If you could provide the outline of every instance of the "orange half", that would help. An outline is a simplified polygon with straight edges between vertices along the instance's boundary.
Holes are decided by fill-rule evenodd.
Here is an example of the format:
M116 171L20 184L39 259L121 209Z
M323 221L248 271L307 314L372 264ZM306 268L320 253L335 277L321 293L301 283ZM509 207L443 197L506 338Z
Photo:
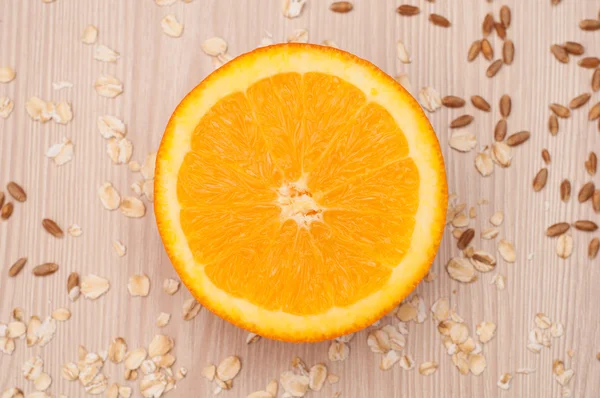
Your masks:
M319 341L358 331L382 317L410 293L429 270L442 237L447 204L447 190L443 160L436 135L418 103L404 88L372 64L338 49L305 44L286 44L261 48L238 57L210 75L184 98L170 118L157 157L154 205L159 231L172 263L191 293L207 308L236 325L266 337L288 341Z

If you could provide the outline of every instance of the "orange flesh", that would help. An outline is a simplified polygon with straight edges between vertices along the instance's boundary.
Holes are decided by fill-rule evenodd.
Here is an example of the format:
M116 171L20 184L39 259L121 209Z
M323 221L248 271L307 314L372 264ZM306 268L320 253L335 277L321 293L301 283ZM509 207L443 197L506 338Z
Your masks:
M386 282L409 248L419 201L419 172L409 153L408 145L404 135L385 108L367 100L363 92L351 84L336 77L320 73L282 73L254 83L245 93L237 92L221 99L204 116L193 133L191 150L186 156L178 174L177 193L181 207L180 222L196 262L204 265L207 277L219 288L265 309L303 315L322 313L333 307L346 307L375 292Z

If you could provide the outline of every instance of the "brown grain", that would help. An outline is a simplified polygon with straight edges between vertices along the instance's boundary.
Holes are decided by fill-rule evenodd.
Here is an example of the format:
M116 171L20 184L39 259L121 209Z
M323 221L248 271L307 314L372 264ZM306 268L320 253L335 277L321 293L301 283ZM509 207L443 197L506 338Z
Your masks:
M451 22L446 18L438 14L432 13L429 17L430 22L437 26L447 28L451 26Z
M404 4L406 5L400 5L397 9L397 13L403 16L412 16L416 15L420 13L420 11L419 7L414 6Z
M578 230L588 232L592 232L597 230L598 229L598 225L594 222L589 220L579 220L574 223L574 227Z
M517 146L518 146L529 140L530 136L531 135L529 131L522 131L513 134L508 137L506 141L506 144L512 147Z
M570 54L576 55L580 55L584 54L585 50L585 48L581 44L576 42L568 41L563 44L563 48Z
M544 148L541 153L542 158L546 165L551 163L551 158L550 154L548 150Z
M457 118L451 121L450 126L450 128L457 128L464 127L470 124L473 120L473 116L469 115L462 115Z
M32 272L34 276L47 276L53 274L57 271L59 267L58 264L54 263L44 263L33 268Z
M593 182L589 182L585 184L584 184L582 188L580 190L578 196L578 201L581 203L585 202L591 198L592 197L595 190L595 186Z
M505 119L500 119L502 120L499 120L495 127L494 132L494 137L495 141L503 141L507 133L507 123Z
M494 55L494 52L492 47L490 43L487 39L482 39L481 42L481 51L483 55L488 61L493 59Z
M482 97L478 95L476 95L471 97L471 101L474 106L478 109L488 112L492 109L489 103Z
M57 238L62 238L64 237L64 233L62 229L56 222L50 219L46 218L47 219L43 219L42 224L43 227L48 233Z
M27 262L27 257L22 257L17 260L9 269L8 273L9 277L14 277L19 274L26 264Z
M484 37L486 37L490 35L494 27L494 19L492 14L488 13L484 18L482 22L482 33Z
M591 121L595 120L599 118L600 118L600 101L590 108L588 115L588 119Z
M547 181L548 175L548 170L547 168L543 168L539 170L539 171L536 175L533 180L533 188L535 192L538 192L542 190L545 186Z
M595 259L597 255L600 248L600 239L596 238L593 238L590 242L589 246L588 247L588 257L591 259ZM599 360L600 358L600 352L599 354Z
M475 40L471 45L468 52L468 56L467 58L469 62L473 62L474 58L475 60L481 51L481 41L479 40Z
M588 19L580 21L579 27L583 30L588 31L592 31L599 30L600 28L600 20L596 19Z
M586 57L581 59L578 63L579 66L584 68L591 69L597 68L600 64L600 58L596 57Z
M510 40L506 40L503 45L503 62L508 65L511 65L514 59L514 43Z
M564 47L563 47L559 45L555 44L551 46L551 52L558 61L562 63L568 63L569 61L569 56L567 52Z
M566 118L570 117L570 111L568 108L564 106L559 104L554 103L550 105L550 108L555 115L562 118Z
M494 27L497 35L503 40L506 38L506 30L503 24L499 22L495 22Z
M591 85L592 90L595 92L599 90L600 90L600 68L597 68L594 72L592 76Z
M597 157L595 153L594 152L590 152L588 156L588 158L584 163L585 168L588 173L592 176L596 174L597 166Z
M345 13L349 12L353 9L353 5L351 2L347 1L337 1L332 3L329 7L331 11L339 13Z
M473 239L475 234L475 232L473 228L469 228L464 231L461 235L457 242L457 245L458 249L463 250L467 248Z
M593 194L592 197L592 205L593 209L596 213L600 212L600 189L596 189Z
M1 208L0 213L0 218L2 218L4 220L8 220L12 214L14 209L14 204L13 206L12 202L8 202Z
M7 184L7 190L8 192L13 198L19 202L25 202L27 198L26 192L25 191L20 185L12 181Z
M500 99L499 104L500 114L505 118L506 118L510 115L511 111L511 106L512 102L510 96L505 94Z
M5 195L4 192L0 192L0 210L3 207L5 199Z
M559 127L558 120L556 116L557 115L551 114L549 118L548 125L549 132L554 136L557 135Z
M505 5L500 8L500 20L505 28L509 28L509 27L511 23L511 11L509 7Z
M503 64L503 63L502 59L498 59L490 64L490 65L486 71L486 76L489 78L493 77L498 73L501 68Z
M67 283L67 294L69 294L73 288L78 287L80 283L80 280L79 275L77 272L73 272L68 276Z
M561 183L560 188L560 196L562 201L564 202L568 202L570 198L571 194L571 184L569 180L568 179L564 179Z
M570 229L570 224L566 222L561 222L554 224L547 228L546 235L549 237L554 237L562 235Z
M463 107L465 104L465 100L459 97L455 96L446 96L442 98L442 105L449 108L456 108Z
M573 98L569 103L569 108L574 109L576 109L584 105L588 102L591 97L591 93L585 93Z

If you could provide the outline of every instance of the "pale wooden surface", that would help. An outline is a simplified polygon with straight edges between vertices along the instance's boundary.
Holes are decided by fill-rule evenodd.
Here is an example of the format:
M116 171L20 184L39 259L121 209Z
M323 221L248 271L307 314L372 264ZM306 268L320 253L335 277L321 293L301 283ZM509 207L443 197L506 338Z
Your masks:
M146 345L159 330L154 321L161 310L174 314L166 332L175 337L177 364L191 370L170 397L210 397L211 385L199 376L202 367L235 353L241 357L244 368L226 397L244 397L288 369L291 358L298 355L310 365L322 361L342 380L313 396L331 397L336 390L346 397L558 397L561 391L550 370L553 359L562 358L575 370L573 397L595 397L600 389L600 363L594 357L600 349L600 317L598 309L599 262L590 262L586 255L589 234L575 233L575 255L562 261L554 253L555 242L544 236L543 229L555 221L599 217L573 200L566 205L559 201L558 185L565 176L573 179L575 192L588 179L582 163L590 148L599 148L600 138L594 123L587 123L587 105L561 124L560 135L551 138L546 129L549 102L567 103L571 97L589 90L591 71L579 68L573 59L569 65L559 64L548 51L551 44L571 40L583 42L589 55L600 55L600 32L583 32L577 28L579 19L596 17L600 1L566 0L558 7L550 7L550 0L510 1L409 1L448 17L454 24L449 30L431 26L425 12L414 18L401 18L393 12L400 2L355 0L355 10L346 16L330 13L326 0L310 0L301 17L290 21L281 15L279 1L198 0L160 8L150 0L59 0L49 5L37 0L0 0L0 65L14 66L18 78L9 84L0 84L0 96L7 95L15 101L15 110L7 120L0 119L0 186L12 179L22 184L30 195L26 203L17 205L12 220L0 223L0 322L8 322L12 308L20 305L28 315L48 316L53 309L65 305L73 311L72 320L60 325L54 339L47 347L30 349L20 340L13 356L0 355L0 390L16 385L33 392L33 385L23 379L20 369L26 358L40 353L54 381L50 391L74 397L86 396L81 387L60 378L60 365L75 358L78 343L92 350L105 349L112 336L123 336L131 347ZM280 42L295 28L309 28L311 43L331 38L343 48L372 61L390 74L407 71L414 88L431 85L443 95L471 96L478 93L492 103L493 111L486 115L468 105L465 111L477 116L470 129L477 134L480 147L491 143L493 127L499 117L497 101L504 92L514 98L508 131L531 130L532 140L515 151L513 166L484 180L473 168L474 152L462 155L448 148L448 122L463 111L443 109L431 115L446 156L450 190L472 206L481 198L488 198L491 204L480 207L476 227L484 226L495 209L506 211L502 235L516 243L518 259L512 266L501 261L496 269L507 276L507 290L499 291L489 283L494 273L482 274L478 282L465 286L449 279L442 265L457 252L453 238L447 233L433 267L440 277L417 288L429 307L438 297L448 296L471 329L483 319L498 323L497 337L483 348L489 366L481 377L459 375L445 351L432 321L411 325L406 350L418 363L436 359L441 368L428 378L396 367L387 373L378 369L379 357L368 350L364 331L350 343L350 357L344 362L330 363L327 358L328 343L296 345L264 340L249 346L244 343L246 333L204 310L192 323L180 320L181 304L190 294L184 289L171 298L161 290L163 278L175 276L155 228L152 210L140 221L103 210L95 194L99 184L108 179L124 193L137 178L124 167L111 164L95 125L97 116L112 113L126 120L136 159L142 161L146 153L157 148L165 124L178 101L213 69L210 59L199 50L201 41L216 34L227 39L232 56L255 48L267 29ZM498 11L502 2L512 6L513 23L508 33L516 45L515 62L492 80L485 77L486 62L482 59L467 65L466 54L469 44L480 36L480 22L487 11ZM67 126L34 122L25 113L24 102L34 94L49 100L71 100L76 118ZM105 298L69 303L65 289L67 274L72 271L96 273L110 279L112 286ZM537 356L525 349L535 313L542 312L565 324L565 335ZM89 23L99 26L99 42L119 51L122 58L114 65L92 60L92 47L80 43L81 30ZM72 138L76 152L74 161L58 169L43 156L47 148L64 137ZM124 81L125 93L116 99L100 98L91 85L100 72L112 73ZM74 221L83 227L83 237L54 240L39 227L43 217L53 218L65 227ZM540 152L545 146L553 154L548 186L539 194L532 193L531 180L542 164ZM129 298L126 287L128 275L144 272L153 280L148 298ZM160 29L160 19L173 12L186 26L180 39L167 38ZM536 374L515 376L509 392L495 386L500 374L521 367L537 368ZM32 265L54 260L62 267L56 275L42 279L31 276ZM400 65L395 56L395 42L402 38L414 57L412 65ZM20 256L29 256L28 268L15 279L7 279L7 268ZM117 258L109 242L117 237L129 247L126 257ZM105 369L111 381L124 382L121 368L108 363ZM74 88L54 92L50 83L59 80L73 81ZM494 244L476 239L475 245L493 251ZM495 36L492 42L498 55L502 44ZM567 359L567 349L576 351L573 360ZM600 98L595 93L590 105Z

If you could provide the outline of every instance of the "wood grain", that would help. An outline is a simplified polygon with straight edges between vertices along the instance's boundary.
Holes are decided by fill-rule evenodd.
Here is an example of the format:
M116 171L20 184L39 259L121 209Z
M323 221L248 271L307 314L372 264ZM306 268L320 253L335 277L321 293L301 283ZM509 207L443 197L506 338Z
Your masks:
M47 347L30 349L20 340L12 357L0 354L0 391L16 385L31 393L34 385L24 380L20 369L25 360L39 353L54 381L49 391L73 397L86 396L80 385L62 380L59 367L66 361L76 359L78 343L94 350L105 349L113 336L123 336L131 348L148 344L158 330L154 321L161 311L174 314L165 332L175 337L177 365L189 368L189 374L168 397L211 397L211 386L200 375L201 367L237 353L244 364L227 397L244 397L288 369L290 360L297 354L310 365L323 361L342 381L313 396L331 397L338 390L345 397L560 397L560 387L551 373L552 360L560 358L576 371L571 386L574 397L595 397L600 389L600 362L594 357L600 349L600 313L597 308L600 267L586 255L591 234L574 230L575 252L567 261L555 255L555 240L545 237L545 228L559 220L598 219L589 206L579 205L574 197L566 205L559 200L559 181L570 177L575 192L588 180L600 181L585 174L584 162L590 149L600 149L596 124L587 121L587 110L600 99L598 93L569 119L560 121L560 133L554 138L547 133L548 105L553 102L567 104L570 99L590 89L592 71L578 67L574 55L569 64L561 64L550 54L550 45L568 40L582 42L588 56L600 56L600 32L583 32L577 27L580 19L598 17L598 1L565 1L553 8L548 0L487 2L480 0L426 2L411 0L406 3L422 6L420 15L405 18L394 13L399 1L356 0L354 10L347 14L331 13L328 1L310 0L301 17L290 21L281 15L279 0L197 0L161 8L149 0L59 0L55 2L0 0L0 65L12 66L18 73L14 82L0 85L0 96L8 95L16 104L8 120L0 119L0 187L17 180L29 193L26 203L17 203L11 220L0 223L0 322L7 323L13 307L22 307L27 315L47 316L61 305L73 310L72 320L59 324L55 338ZM423 377L416 370L404 371L397 366L386 373L378 369L379 357L369 351L364 330L352 339L348 361L331 363L327 358L328 343L296 345L264 340L246 346L244 332L204 310L194 321L184 322L180 314L183 301L190 296L184 289L172 298L162 291L162 280L176 276L159 240L151 209L143 219L133 220L103 209L95 194L98 186L108 179L124 194L138 177L122 166L112 165L105 152L105 143L95 128L98 115L113 114L126 120L136 161L157 148L166 122L178 101L213 69L210 59L199 50L201 41L216 34L227 39L232 56L254 49L268 30L280 42L296 28L308 28L311 42L333 39L342 48L369 60L393 75L406 71L415 90L432 85L443 95L482 96L492 104L492 113L483 113L466 104L476 120L467 128L476 133L480 148L493 142L493 128L499 117L498 99L507 92L512 98L512 113L507 121L509 134L523 129L533 132L530 141L514 150L513 166L484 179L473 169L475 151L464 155L448 148L449 122L464 111L444 109L430 115L445 154L450 190L470 206L487 197L489 204L479 207L475 227L478 232L497 209L506 213L500 236L516 243L516 264L499 263L497 270L507 276L507 289L499 292L490 282L494 273L482 274L476 283L465 286L449 279L443 266L457 251L454 239L447 233L432 269L440 275L434 282L420 284L416 290L429 306L438 298L447 296L471 329L484 319L498 323L497 337L483 347L488 366L483 376L460 376L445 352L433 322L410 326L406 350L418 363L435 359L441 367L434 375ZM512 23L507 35L515 42L515 61L490 80L484 75L489 63L481 57L472 63L465 62L470 42L481 37L481 22L487 11L497 15L501 4L511 5ZM109 294L95 301L68 302L65 280L71 271L99 274L111 280ZM23 105L33 94L48 100L72 101L75 118L69 125L32 122ZM565 335L539 354L526 351L527 337L537 311L565 324ZM99 42L117 50L122 56L115 65L93 60L93 47L81 43L80 36L87 23L99 26ZM91 84L102 71L113 74L124 81L124 94L113 100L97 96ZM66 137L75 142L75 160L58 168L43 156L48 147ZM54 219L64 228L76 222L84 229L81 238L54 239L40 227L42 218ZM145 272L152 280L148 298L129 298L126 286L129 275ZM533 176L542 166L541 148L547 148L552 156L547 187L537 194L530 189ZM172 12L185 26L182 38L174 39L162 34L159 19ZM508 392L496 387L499 375L523 367L536 368L535 374L516 375ZM61 264L58 273L45 278L34 278L30 269L46 261ZM396 40L402 39L411 53L413 64L401 65L395 55ZM22 274L13 279L7 277L8 267L23 255L30 259ZM447 30L427 21L431 11L446 17L453 23ZM111 381L124 383L123 368L108 364L105 369ZM120 259L111 248L112 239L122 239L129 251ZM75 87L54 92L52 81L72 81ZM473 245L494 252L494 243L480 240L477 232ZM490 40L499 58L501 42L494 34ZM566 356L570 348L576 353L572 360Z

